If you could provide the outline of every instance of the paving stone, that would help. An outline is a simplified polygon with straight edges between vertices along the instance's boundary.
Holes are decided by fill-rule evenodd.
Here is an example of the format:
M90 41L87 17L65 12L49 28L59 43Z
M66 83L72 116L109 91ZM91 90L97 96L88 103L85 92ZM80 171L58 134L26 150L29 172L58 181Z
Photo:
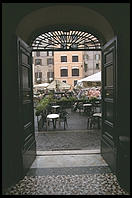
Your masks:
M63 131L59 132L48 132L39 133L36 138L36 147L37 151L46 151L69 150L87 150L100 149L101 131L97 130L78 130L80 131L75 131L67 132Z
M21 181L14 187L5 192L4 195L130 195L120 187L117 181L117 180L116 176L111 173L105 173L103 174L99 174L73 175L75 176L70 175L46 176L25 176L23 180ZM33 185L36 183L38 185ZM25 185L21 185L24 184L25 182ZM29 179L32 178L32 180Z

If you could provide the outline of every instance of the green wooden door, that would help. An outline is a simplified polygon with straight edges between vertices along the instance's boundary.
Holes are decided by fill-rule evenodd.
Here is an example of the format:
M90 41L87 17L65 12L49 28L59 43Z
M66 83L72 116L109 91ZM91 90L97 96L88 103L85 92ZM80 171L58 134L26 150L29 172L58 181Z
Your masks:
M117 39L115 36L114 38L104 45L102 52L102 128L101 149L101 153L103 157L108 164L114 172L116 172L117 162L117 152L118 136L118 132L117 127L118 129L117 110Z
M18 55L18 74L19 88L18 92L19 98L19 116L21 132L22 142L22 147L23 165L23 169L24 175L30 167L36 156L36 143L35 139L34 122L34 118L33 99L33 92L32 73L32 55L31 48L23 41L19 38L17 39Z

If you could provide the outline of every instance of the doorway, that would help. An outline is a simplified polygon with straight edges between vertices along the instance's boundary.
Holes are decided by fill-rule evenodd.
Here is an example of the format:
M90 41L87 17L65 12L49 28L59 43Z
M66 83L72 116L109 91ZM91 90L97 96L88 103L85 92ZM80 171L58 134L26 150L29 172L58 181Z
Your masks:
M109 124L106 128L102 128L103 133L101 135L101 154L106 161L110 166L113 171L116 172L116 168L117 154L116 149L117 151L118 138L118 134L116 133L115 135L114 130L116 129L116 125L113 123L107 120L110 115L111 115L113 121L115 121L116 115L116 103L117 99L116 89L117 85L116 78L116 70L117 62L116 53L117 41L116 37L115 37L105 45L102 52L103 58L102 57L103 61L102 69L103 67L102 74L103 72L102 79L103 89L102 93L103 101L103 116L102 123L103 127L107 122ZM108 82L112 83L108 86L114 92L112 95L113 99L109 98L108 102L112 102L113 105L114 103L114 108L106 108L106 103L107 99L105 99L105 96L112 96L107 94L103 91L107 88L107 81ZM24 80L23 76L24 78L25 76L23 72L22 73L22 77L21 75L23 86L23 90L28 87L25 87L25 83L26 81L27 82L29 87L30 87L30 80ZM110 70L111 72L111 76L105 69L105 65L106 65L108 69L109 67L113 69L114 70ZM53 115L57 115L59 118L59 114L55 114L51 113L48 108L48 113L47 117ZM88 117L88 120L90 123L90 119L92 124L93 114L92 117ZM25 56L22 56L22 61L24 60L25 62ZM31 73L30 71L27 77L29 79ZM55 124L53 122L53 127L55 128ZM26 156L25 159L25 164L27 163L26 160ZM112 160L109 161L109 160L111 156ZM108 56L106 55L108 52ZM26 60L30 61L28 59L26 59ZM111 149L110 153L109 149ZM57 85L56 88L58 89ZM56 147L55 150L53 151L56 151ZM48 127L48 125L45 126ZM105 52L106 49L106 54ZM80 108L79 111L81 110ZM30 59L30 55L29 58ZM53 117L52 120L53 121Z
M12 24L16 25L11 27L13 28L9 30L12 32L7 34L9 36L7 42L6 41L6 45L8 49L8 45L7 43L12 39L12 35L14 31L15 33L15 28L17 28L16 32L25 42L29 44L30 37L31 37L36 34L33 34L39 29L43 27L46 28L48 24L56 24L54 23L63 24L76 24L92 27L91 30L92 31L96 30L96 32L100 33L100 36L102 32L103 33L105 40L104 44L108 42L116 33L116 32L120 33L118 38L123 38L121 33L123 28L116 23L119 18L115 16L115 20L113 20L113 10L112 13L111 11L112 15L111 17L109 13L105 12L104 16L100 8L98 9L98 13L96 13L96 4L94 10L94 4L93 6L93 10L89 8L89 4L86 4L86 9L82 6L76 6L77 9L75 9L75 3L73 7L73 5L70 5L66 4L68 5L64 5L48 6L42 6L43 8L39 10L36 10L36 7L30 12L28 16L24 15L26 14L21 15L22 20L18 22L19 21L17 21ZM15 73L14 74L13 76L17 77L17 70L15 66L17 63L16 58L14 62L14 59L10 58L9 64L7 60L9 67L5 67L10 69L11 74ZM14 154L14 158L10 159L9 155L5 155L7 156L7 161L5 162L8 162L8 157L10 161L11 161L10 166L12 170L19 170L15 168L14 169L16 162L16 158L15 156L20 156L20 154L16 155ZM16 133L13 133L11 139L9 138L11 141L9 142L15 143L19 143L19 137L17 142L16 137L18 137L18 132L20 128L16 128ZM10 86L8 84L8 88L14 85L14 93L16 92L17 93L18 88L16 84L11 80L10 81ZM38 23L36 19L36 17L38 13L42 14L42 18L48 20L40 20L38 25ZM123 45L125 45L126 47L125 40L124 38L124 43L120 42L121 47L119 48L121 52L120 54L121 58L123 54ZM14 96L12 99L12 104L16 105L18 100L18 96ZM15 127L16 121L15 117L8 116L13 122ZM63 11L67 9L68 7L69 14L68 16L64 16L66 12ZM119 74L123 74L122 70L124 71L122 66ZM63 14L58 17L58 16L60 12L60 9ZM12 152L8 152L10 149L8 148L7 147L7 154L11 153ZM14 67L14 69L10 67L11 62ZM10 110L15 110L10 105ZM13 149L17 152L14 148L15 147L10 147L12 151ZM57 17L52 17L57 15L54 13L58 13ZM108 17L111 21L112 22L107 21ZM5 105L7 110L9 105ZM16 109L16 118L19 113L18 114ZM28 23L29 21L33 21L33 23ZM16 45L14 50L12 52L16 51ZM121 112L122 117L120 115L122 121L123 116ZM123 10L118 7L119 11ZM120 62L120 66L124 64ZM18 161L20 161L19 157L17 157ZM108 148L108 153L111 152ZM121 96L123 94L117 93ZM120 100L119 103L123 104ZM108 140L107 136L104 137ZM129 56L125 54L127 58ZM122 82L118 84L122 85ZM99 14L100 13L102 13L102 16ZM53 13L53 14L51 17L51 13ZM74 12L74 18L73 16L72 18L73 14ZM108 145L109 144L107 140L107 144ZM111 145L113 148L113 143ZM104 8L107 9L107 6ZM19 23L18 27L16 24L18 24ZM115 28L115 31L112 30ZM8 170L8 167L5 169ZM38 6L37 4L34 6ZM113 8L115 10L114 5ZM127 23L123 23L124 25ZM118 115L120 111L118 111ZM14 131L14 127L12 131ZM121 132L122 130L120 126ZM9 129L9 133L10 135L10 131ZM10 144L6 144L4 145L8 145ZM21 153L21 149L19 152ZM80 15L77 14L80 13ZM15 61L16 64L14 64ZM124 65L126 65L125 62ZM93 20L90 19L92 18ZM22 138L20 141L21 142Z
M59 108L66 110L68 120L64 130L63 124L57 126L56 131L53 128L51 123L48 127L48 133L47 130L47 125L46 120L44 120L46 112L44 112L37 117L35 115L35 125L37 145L38 153L47 150L87 150L87 152L100 152L101 131L100 127L98 128L97 124L101 124L97 116L95 121L96 126L89 127L87 122L93 118L89 117L89 113L95 113L97 110L101 112L101 74L99 73L101 70L101 47L99 40L93 35L86 32L74 30L65 31L63 30L57 30L44 33L38 36L32 41L33 53L34 99L43 101L50 93L54 93L55 100L56 104L60 106ZM61 82L69 83L70 87L66 89L58 85L59 90L56 90L56 86L50 89L47 83L52 84L54 80L58 80ZM95 74L100 74L100 79L96 79L91 82L83 81L78 84L77 82L85 77ZM66 100L62 105L62 99L68 100L66 105ZM90 107L87 106L87 103L90 103ZM97 101L98 105L94 106ZM53 99L51 103L54 103ZM81 104L83 106L78 106ZM92 100L95 99L96 101Z

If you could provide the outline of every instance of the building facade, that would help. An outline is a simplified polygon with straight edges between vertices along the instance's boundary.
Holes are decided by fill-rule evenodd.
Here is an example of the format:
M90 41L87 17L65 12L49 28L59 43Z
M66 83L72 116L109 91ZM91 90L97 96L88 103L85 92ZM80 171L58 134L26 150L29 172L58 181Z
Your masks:
M83 54L83 69L84 67L83 72L83 77L86 77L98 72L101 71L101 51L84 51Z
M62 81L71 85L72 87L72 88L76 85L77 81L83 77L83 60L82 51L66 52L62 51L63 52L54 52L54 79Z
M101 52L99 51L70 51L72 52L66 51L57 51L53 52L51 51L43 52L35 51L37 52L33 52L33 80L34 84L40 83L51 82L54 80L59 80L66 83L71 84L72 88L76 85L77 81L83 78L98 72L101 70Z
M39 52L41 51L37 51L32 53L33 59L33 81L34 85L37 84L48 82L49 82L53 81L54 77L54 52L52 51L47 51Z

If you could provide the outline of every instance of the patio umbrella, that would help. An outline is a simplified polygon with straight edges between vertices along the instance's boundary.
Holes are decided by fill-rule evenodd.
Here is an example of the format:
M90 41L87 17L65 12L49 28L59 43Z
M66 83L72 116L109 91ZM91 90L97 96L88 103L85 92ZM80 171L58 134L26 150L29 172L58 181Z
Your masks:
M41 83L43 84L38 84L33 86L34 88L38 88L38 87L42 88L46 88L49 84L50 83Z
M52 90L59 90L57 89L62 90L66 90L70 89L71 86L69 84L62 82L58 80L55 80L49 84L47 88L47 89Z
M98 72L94 74L84 78L80 80L78 80L77 84L80 85L78 84L83 83L83 87L88 87L97 86L101 86L101 72Z
M83 82L101 82L101 72L101 71L94 74L80 80L78 80L78 83Z

